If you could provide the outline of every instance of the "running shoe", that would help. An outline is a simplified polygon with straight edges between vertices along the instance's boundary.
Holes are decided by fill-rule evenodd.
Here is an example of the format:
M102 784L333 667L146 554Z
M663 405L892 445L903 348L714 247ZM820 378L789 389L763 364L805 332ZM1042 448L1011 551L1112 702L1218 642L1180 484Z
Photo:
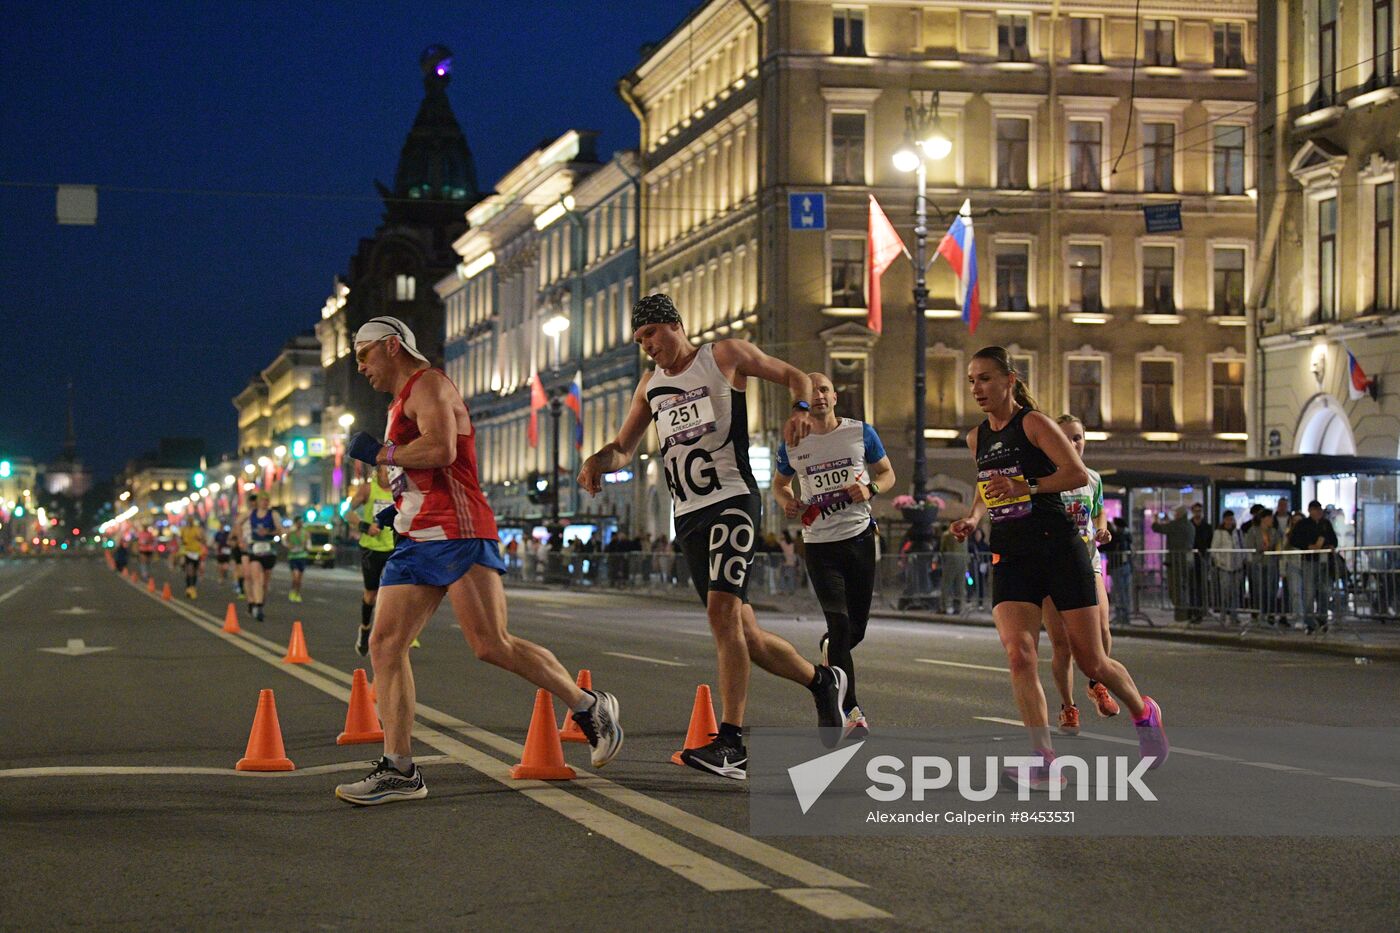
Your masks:
M409 774L404 774L393 767L386 757L381 757L374 765L373 770L361 781L336 786L335 794L338 798L348 803L361 806L368 806L413 799L420 799L427 796L427 787L419 769L415 764Z
M355 647L357 654L363 657L368 655L369 649L369 640L372 629L361 627L358 631Z
M591 761L594 768L600 768L612 761L623 745L624 734L619 717L619 703L614 695L601 691L591 691L595 699L594 704L586 711L572 713L573 720L584 733L592 748Z
M692 768L736 780L746 780L747 772L747 751L741 739L731 739L712 733L712 741L706 746L683 750L680 755L683 762Z
M254 618L260 622L265 621L265 616L262 604L259 604L254 607Z
M838 741L844 727L845 717L842 711L847 685L847 676L841 668L823 665L816 668L817 683L811 688L817 711L819 731L824 743L830 747Z
M819 652L824 666L829 666L829 635L825 633L821 635L819 642Z
M420 642L418 638L415 638L409 647L414 648L421 648Z
M1134 725L1138 735L1140 753L1143 758L1152 757L1153 761L1149 766L1149 770L1158 768L1167 760L1169 753L1169 744L1165 733L1161 708L1153 699L1144 694L1143 699L1146 709L1146 714L1141 720L1134 720Z
M195 587L190 586L186 588L185 594L187 599L194 600L197 598L197 592Z
M1080 730L1080 718L1079 711L1076 705L1062 706L1059 715L1058 730L1062 735L1078 735Z
M295 591L289 592L288 597L289 601L295 603L302 603L303 599L300 593Z
M1096 682L1086 688L1088 696L1094 702L1098 716L1106 718L1116 716L1120 710L1119 705L1101 682Z
M869 727L866 718L858 706L854 706L846 715L842 740L858 739L865 739L869 733Z
M1038 749L1031 754L1041 756L1044 761L1042 765L1029 767L1026 771L1023 779L1021 769L1009 766L1004 767L1002 772L1003 782L1012 789L1027 788L1033 792L1049 792L1054 786L1063 791L1067 785L1067 780L1062 772L1051 780L1050 764L1057 757L1052 749Z

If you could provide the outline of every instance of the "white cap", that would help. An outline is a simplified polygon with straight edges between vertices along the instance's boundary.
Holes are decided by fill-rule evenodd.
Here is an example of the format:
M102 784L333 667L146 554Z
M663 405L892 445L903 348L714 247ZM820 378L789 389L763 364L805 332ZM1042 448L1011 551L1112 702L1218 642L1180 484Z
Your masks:
M391 316L374 317L361 326L355 334L354 342L355 348L393 336L398 338L401 345L408 354L424 362L430 361L418 350L413 332L403 321Z

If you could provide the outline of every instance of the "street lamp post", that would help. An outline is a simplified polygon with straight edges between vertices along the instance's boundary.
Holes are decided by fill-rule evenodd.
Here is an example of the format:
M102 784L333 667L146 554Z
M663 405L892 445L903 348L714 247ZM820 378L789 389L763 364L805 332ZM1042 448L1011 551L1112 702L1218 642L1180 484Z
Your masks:
M913 292L915 313L914 394L915 400L914 435L914 465L911 491L916 504L921 504L927 487L927 464L925 439L926 419L925 399L926 393L927 309L926 262L925 258L927 235L926 160L943 160L951 152L952 142L942 128L938 113L938 91L927 97L920 97L905 109L906 131L904 141L893 157L895 167L902 172L916 172L914 286Z
M550 395L549 408L553 427L552 442L550 490L550 512L549 533L554 538L556 549L551 555L562 549L563 536L560 521L560 499L559 478L561 473L560 450L562 405L562 390L556 389ZM543 332L552 339L554 351L553 369L557 370L561 367L560 340L571 324L567 314L557 311L541 324Z

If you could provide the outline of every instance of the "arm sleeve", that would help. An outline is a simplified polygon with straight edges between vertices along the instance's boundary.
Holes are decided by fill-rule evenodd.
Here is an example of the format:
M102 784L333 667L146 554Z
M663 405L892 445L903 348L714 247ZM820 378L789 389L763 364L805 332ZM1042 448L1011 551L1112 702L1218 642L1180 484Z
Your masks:
M872 425L866 423L863 428L864 457L867 464L874 463L886 457L887 453L878 435Z
M781 443L778 449L776 457L776 467L779 473L785 476L791 476L795 475L795 471L790 465L785 443Z

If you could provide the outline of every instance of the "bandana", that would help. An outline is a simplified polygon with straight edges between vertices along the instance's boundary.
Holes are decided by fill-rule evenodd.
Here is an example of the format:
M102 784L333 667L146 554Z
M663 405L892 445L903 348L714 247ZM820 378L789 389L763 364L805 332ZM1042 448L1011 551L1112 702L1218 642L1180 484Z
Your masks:
M670 296L660 293L641 297L633 306L631 318L633 331L650 324L682 323L678 310Z

